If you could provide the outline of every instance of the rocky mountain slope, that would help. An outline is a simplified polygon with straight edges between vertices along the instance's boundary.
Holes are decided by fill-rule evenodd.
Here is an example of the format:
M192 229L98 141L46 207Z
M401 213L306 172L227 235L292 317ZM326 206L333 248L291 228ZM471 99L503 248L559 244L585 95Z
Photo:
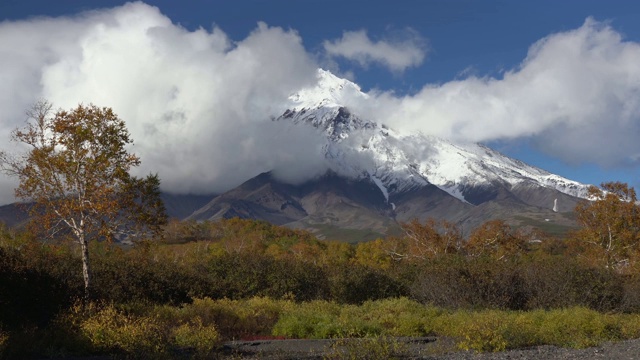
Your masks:
M339 229L351 231L354 238L371 238L397 229L397 222L418 218L422 220L432 217L456 222L469 229L493 218L503 218L515 225L525 225L561 229L574 225L570 213L580 199L585 197L587 186L510 158L481 144L468 143L462 144L418 133L403 133L360 117L343 104L368 97L357 85L347 80L338 78L327 71L319 70L317 85L292 94L287 111L273 121L287 121L299 126L313 126L325 140L321 154L328 162L331 170L323 176L300 185L286 185L269 174L262 174L215 198L188 217L201 220L235 216L262 219L278 224L311 229L321 234L333 234Z

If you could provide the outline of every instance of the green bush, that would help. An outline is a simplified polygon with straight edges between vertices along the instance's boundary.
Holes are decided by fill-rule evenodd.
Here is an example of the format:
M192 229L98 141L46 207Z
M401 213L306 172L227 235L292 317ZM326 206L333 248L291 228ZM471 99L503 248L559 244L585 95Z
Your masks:
M276 336L283 336L289 338L314 338L318 339L335 337L340 335L345 332L339 325L338 320L341 310L341 306L335 303L324 301L310 301L312 302L302 303L296 306L289 311L282 314L273 328L272 334Z
M273 328L273 335L291 338L312 338L316 339L352 337L364 337L385 334L399 334L399 329L403 326L413 333L422 332L416 328L424 328L420 324L416 324L419 318L409 320L411 313L392 320L385 312L384 305L380 310L376 309L376 302L367 302L361 306L351 305L341 305L335 302L319 301L298 304L282 314Z
M328 338L386 336L414 336L437 335L457 338L460 349L480 351L501 351L506 349L548 344L560 346L581 348L596 345L604 341L637 338L640 334L640 315L621 314L613 315L604 314L582 307L548 311L540 310L526 312L495 310L472 311L468 310L447 311L429 306L423 306L404 298L367 302L360 306L344 305L323 301L298 304L283 312L273 328L273 335L295 338Z
M435 331L438 335L449 336L458 339L458 346L464 350L487 351L501 351L506 349L517 348L547 344L565 347L581 348L595 346L605 341L613 341L637 337L640 332L639 315L630 315L620 314L614 315L604 314L582 307L575 307L566 309L545 311L541 310L522 312L491 310L476 311L460 310L443 314L436 320Z
M540 337L542 343L577 348L583 348L597 345L604 341L622 339L622 332L620 320L626 317L622 315L618 316L613 316L602 314L590 309L579 307L574 308L557 310L546 312L541 316L541 311L536 311L531 315L543 317L539 324L541 331Z
M185 323L195 318L200 319L204 326L215 326L220 338L234 340L259 336L271 336L271 330L282 312L292 306L291 301L262 298L256 298L242 300L231 300L227 299L213 300L208 298L202 299L194 299L193 304L186 304L181 307L165 306L158 306L151 312L163 322L168 323Z
M362 306L348 305L342 305L337 319L338 333L334 337L349 338L354 337L358 338L376 336L383 334L384 330L380 323L368 316L365 312L366 311Z
M195 317L188 322L181 325L174 329L172 333L173 339L173 343L179 348L191 351L197 356L206 356L214 350L218 344L219 340L219 335L214 325L203 325L202 321L199 317Z
M83 335L87 337L96 350L109 353L114 352L121 352L134 356L159 356L166 353L169 342L167 334L157 318L147 317L136 317L124 314L113 306L106 306L88 317L81 323L80 327Z
M509 329L509 320L506 316L505 312L495 310L479 312L461 310L443 316L436 321L435 328L436 333L458 339L458 348L465 350L474 350L479 352L486 351L502 351L509 347L509 343L506 335Z
M325 360L350 360L389 359L399 359L406 358L409 353L406 345L395 338L386 336L375 336L373 337L343 339L339 339L333 342L330 347L326 350L326 355L322 357Z
M402 297L404 298L393 298L366 302L359 308L360 312L359 316L370 321L380 327L387 336L424 336L433 334L433 321L442 314L442 310L429 306L422 305L415 301Z
M147 308L141 313L137 314L125 312L112 305L101 307L93 305L78 315L81 319L79 323L80 331L91 343L94 350L103 353L120 353L128 357L155 358L170 358L178 352L198 357L205 357L211 354L218 346L220 342L220 336L215 326L211 323L205 324L200 317L194 314L185 315L180 308L174 308L166 306L161 309Z
M619 316L613 315L612 321L618 324L619 328L620 339L636 339L640 338L640 314L626 314L622 316L618 315Z
M364 337L381 335L390 336L421 336L432 334L432 322L439 315L440 311L432 307L426 307L405 298L399 298L365 302L362 306L348 305L340 305L334 302L318 301L299 304L282 314L273 328L273 335L294 338L324 338L347 337Z

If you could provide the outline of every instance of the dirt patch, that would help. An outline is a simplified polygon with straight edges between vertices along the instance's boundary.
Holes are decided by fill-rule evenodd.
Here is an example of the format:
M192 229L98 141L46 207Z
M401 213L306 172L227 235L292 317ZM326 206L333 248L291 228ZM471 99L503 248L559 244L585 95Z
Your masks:
M571 349L552 346L540 346L494 353L476 353L456 350L454 340L446 338L426 337L422 338L395 338L394 342L400 345L398 351L393 357L401 359L411 359L474 360L478 359L487 360L547 359L564 360L593 359L604 359L619 360L640 359L640 339L611 343L605 343L600 346L584 349ZM318 340L264 340L227 342L223 348L223 353L231 358L238 359L309 359L340 358L328 356L339 351L350 351L348 343L357 339L322 339ZM370 353L370 359L382 359L385 357L376 357L376 353Z

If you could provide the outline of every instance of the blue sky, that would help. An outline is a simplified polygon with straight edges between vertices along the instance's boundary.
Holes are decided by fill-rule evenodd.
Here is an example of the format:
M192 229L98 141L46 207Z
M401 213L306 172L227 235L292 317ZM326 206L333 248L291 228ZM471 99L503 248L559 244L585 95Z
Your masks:
M551 39L556 34L570 34L582 28L589 38L609 37L574 58L576 68L582 64L580 56L590 56L600 48L612 52L631 44L632 59L640 39L640 3L631 1L602 1L580 0L554 1L370 1L178 1L165 0L144 2L159 9L159 15L147 9L138 9L144 16L167 19L186 34L193 34L201 28L213 39L216 28L223 34L228 48L243 47L272 56L264 49L252 48L250 40L260 32L283 41L275 44L295 55L281 58L274 54L274 65L297 56L290 65L302 84L306 67L323 66L342 76L349 77L367 91L394 95L393 104L399 104L406 97L414 101L448 92L456 80L465 85L470 78L481 82L462 88L481 99L473 103L485 101L484 92L499 94L514 92L537 96L521 89L523 80L518 80L519 88L505 80L505 74L521 72L532 45L542 39ZM451 104L461 108L447 131L474 141L481 141L511 156L574 180L595 184L611 180L625 181L636 187L640 185L639 146L633 145L640 126L639 106L633 102L640 94L636 77L640 63L630 63L622 55L608 63L596 62L567 79L584 77L602 68L603 89L599 94L586 94L584 107L588 108L609 93L616 93L616 99L594 108L594 115L580 124L580 111L558 114L572 121L547 119L548 127L522 126L522 132L495 131L478 136L454 129L468 128L473 119L458 119L482 110L466 99ZM1 0L0 8L0 41L6 41L0 48L21 48L9 41L19 38L11 31L39 34L26 36L19 42L25 47L46 47L47 18L72 17L68 20L50 26L69 28L60 34L69 37L87 27L83 19L105 19L112 15L108 11L126 2L105 0L72 1ZM396 58L378 46L378 55L348 54L343 46L356 43L368 45L385 45L406 57ZM15 104L16 110L0 112L0 117L15 117L31 99L12 88L12 93L3 100L0 92L0 105ZM559 50L550 47L530 61L532 70L564 60L561 45ZM66 104L61 92L75 93L67 89L54 89L26 76L24 82L31 82L39 95L53 96L57 103ZM547 113L534 107L547 104L542 100L531 105L531 109L519 121L537 122L537 116L546 117ZM606 80L618 63L627 66L615 80ZM502 127L509 123L507 119L496 123L489 121L479 128ZM576 133L577 139L564 140L557 134L563 131ZM558 90L559 96L573 97L572 90L577 86ZM149 162L172 169L172 162L155 159ZM24 72L28 74L52 64L35 64ZM91 17L87 11L106 8L104 15ZM179 161L200 151L193 150L188 154L173 157ZM185 190L204 189L207 180ZM125 116L135 116L136 112L123 106ZM251 91L272 94L281 88ZM506 106L521 106L518 101L505 100ZM4 122L3 130L15 127L15 122ZM425 109L440 114L439 104ZM258 30L258 22L265 22L269 30ZM15 83L22 80L13 71L10 79ZM291 36L297 37L302 48L291 43ZM204 178L214 182L217 175L205 174ZM582 132L574 130L590 127L594 130ZM584 25L589 17L596 25ZM598 134L610 140L594 140ZM566 105L578 107L583 104L573 102ZM131 90L132 95L146 93ZM150 150L153 144L142 142ZM619 121L619 114L627 117ZM4 64L5 71L12 65ZM60 47L69 45L60 41Z

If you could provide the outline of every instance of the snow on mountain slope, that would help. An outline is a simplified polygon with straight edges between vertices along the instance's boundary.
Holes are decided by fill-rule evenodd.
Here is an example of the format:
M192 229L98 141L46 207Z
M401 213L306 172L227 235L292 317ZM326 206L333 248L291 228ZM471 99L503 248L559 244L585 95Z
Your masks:
M323 130L328 139L323 149L324 155L329 161L333 170L341 174L358 178L368 178L379 187L387 200L392 195L426 185L430 183L465 202L465 189L498 184L509 187L524 183L531 183L577 197L586 198L587 185L567 179L508 157L483 145L473 143L455 144L444 139L422 134L402 134L384 125L362 119L348 110L349 101L365 101L370 98L354 83L337 77L327 71L319 70L317 86L303 89L291 96L289 108L279 119L287 119L297 124L307 124Z
M293 104L292 111L299 111L303 109L331 108L342 107L347 102L349 97L354 98L369 99L368 95L362 92L358 85L348 80L339 78L334 75L330 72L319 68L317 73L318 82L316 86L309 88L302 89L289 97Z

